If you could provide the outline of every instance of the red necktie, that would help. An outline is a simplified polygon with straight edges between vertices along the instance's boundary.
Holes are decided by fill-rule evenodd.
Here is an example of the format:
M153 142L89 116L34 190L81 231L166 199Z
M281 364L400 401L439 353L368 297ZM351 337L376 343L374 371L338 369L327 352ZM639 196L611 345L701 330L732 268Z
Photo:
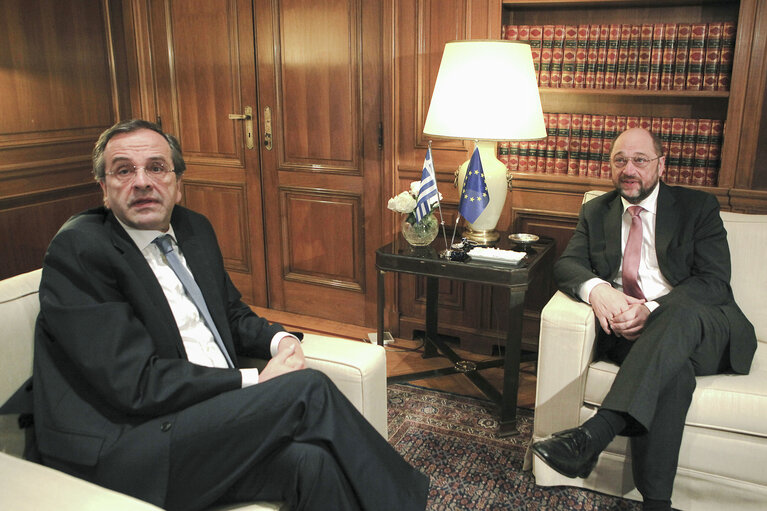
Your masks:
M639 206L631 206L627 209L631 215L631 225L623 256L622 275L622 284L624 293L633 297L644 299L644 295L639 286L637 279L641 256L642 236L642 225L640 214L644 209Z

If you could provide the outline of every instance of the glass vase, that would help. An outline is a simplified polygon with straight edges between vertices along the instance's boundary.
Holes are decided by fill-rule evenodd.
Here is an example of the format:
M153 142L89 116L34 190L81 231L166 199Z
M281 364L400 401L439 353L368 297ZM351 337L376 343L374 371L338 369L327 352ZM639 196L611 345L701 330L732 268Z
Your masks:
M437 220L434 215L430 213L419 222L415 222L411 224L408 220L408 215L403 215L402 228L402 233L407 242L414 247L427 246L438 236L439 226Z

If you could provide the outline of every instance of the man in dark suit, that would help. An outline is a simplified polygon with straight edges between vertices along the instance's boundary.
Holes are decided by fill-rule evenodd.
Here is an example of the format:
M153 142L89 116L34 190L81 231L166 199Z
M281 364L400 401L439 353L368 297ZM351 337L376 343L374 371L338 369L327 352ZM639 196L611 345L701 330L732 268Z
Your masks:
M204 217L178 205L181 195L179 183L185 167L178 142L155 125L141 120L117 124L102 134L94 150L94 174L104 193L105 207L89 210L70 219L55 236L45 256L40 292L41 311L37 322L34 361L34 419L39 450L46 465L170 509L201 509L216 503L258 500L282 500L297 509L424 509L429 479L406 463L322 373L305 368L299 339L254 314L242 300L227 274L213 228ZM198 285L208 311L197 305L170 261L174 251ZM271 359L263 370L237 368L237 355ZM154 239L169 233L168 248L161 248Z
M616 138L611 149L612 179L616 189L584 204L573 237L555 266L555 278L561 291L590 304L601 327L597 343L598 357L610 359L621 366L612 386L597 413L580 427L560 432L533 445L533 452L554 469L569 477L587 477L595 465L599 454L617 434L630 435L632 470L645 509L669 509L685 419L695 387L695 376L731 372L747 374L757 345L754 330L733 299L730 287L730 254L717 199L710 194L659 182L666 166L659 139L646 130L637 128L625 131Z

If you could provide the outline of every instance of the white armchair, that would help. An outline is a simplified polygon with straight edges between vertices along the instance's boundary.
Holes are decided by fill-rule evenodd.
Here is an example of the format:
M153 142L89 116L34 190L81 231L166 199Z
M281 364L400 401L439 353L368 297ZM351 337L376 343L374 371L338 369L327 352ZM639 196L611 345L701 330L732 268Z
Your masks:
M17 427L17 416L0 415L0 507L17 511L55 510L60 511L114 510L121 511L159 510L159 508L125 495L103 488L52 469L20 459L24 444L23 432ZM324 372L379 432L384 438L388 438L387 427L386 365L384 349L376 345L310 334L305 334L303 345L307 366ZM31 272L0 281L0 372L0 404L4 403L32 373L33 340L35 320L39 310L38 292L41 270ZM251 503L242 505L231 505L219 509L258 511L281 509L280 503Z
M749 375L720 375L699 377L691 406L688 412L672 499L675 509L718 509L763 510L767 501L767 349L767 266L764 261L764 250L767 245L767 215L750 215L722 212L732 258L732 287L737 302L756 329L758 346ZM558 291L542 311L540 335L536 402L533 441L540 440L558 431L578 426L595 413L610 388L618 367L606 361L594 362L596 323L590 307ZM637 500L642 499L633 482L626 437L617 437L601 455L594 471L587 479L571 479L559 474L533 456L533 471L537 484L543 486L576 486Z

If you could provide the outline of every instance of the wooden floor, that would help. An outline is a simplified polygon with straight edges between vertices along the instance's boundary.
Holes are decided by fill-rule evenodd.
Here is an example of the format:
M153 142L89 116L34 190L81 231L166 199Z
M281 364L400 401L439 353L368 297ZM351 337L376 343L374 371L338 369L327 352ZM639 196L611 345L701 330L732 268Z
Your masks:
M372 329L262 308L254 307L255 312L270 321L280 323L287 329L342 337L366 342ZM444 357L422 359L422 341L395 339L394 343L387 345L387 375L391 376L447 367L451 365ZM464 375L457 374L414 381L409 383L425 387L476 397L485 397ZM534 362L523 362L520 368L520 375L518 399L518 407L534 408L536 379ZM501 392L503 375L502 368L492 368L481 371L483 375L497 389ZM459 355L473 361L478 361L497 358L454 349Z

